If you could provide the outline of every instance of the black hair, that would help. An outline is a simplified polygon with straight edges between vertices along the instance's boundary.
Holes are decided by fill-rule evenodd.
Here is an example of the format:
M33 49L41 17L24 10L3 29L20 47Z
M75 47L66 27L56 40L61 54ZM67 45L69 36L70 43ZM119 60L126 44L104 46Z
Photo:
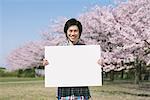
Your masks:
M78 27L79 31L79 38L80 38L82 31L82 25L79 21L74 18L72 18L68 20L65 24L64 29L64 33L65 33L67 38L68 38L67 35L67 31L70 26L75 25Z

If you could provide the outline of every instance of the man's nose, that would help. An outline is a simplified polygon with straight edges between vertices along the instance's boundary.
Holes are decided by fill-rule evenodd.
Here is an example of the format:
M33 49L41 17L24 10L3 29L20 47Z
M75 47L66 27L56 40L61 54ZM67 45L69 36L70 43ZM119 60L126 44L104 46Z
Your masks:
M71 35L74 35L75 33L75 31L71 32Z

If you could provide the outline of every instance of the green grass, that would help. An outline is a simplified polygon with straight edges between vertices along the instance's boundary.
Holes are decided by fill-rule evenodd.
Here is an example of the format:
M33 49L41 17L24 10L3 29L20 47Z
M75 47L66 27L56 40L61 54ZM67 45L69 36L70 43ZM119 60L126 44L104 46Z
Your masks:
M45 88L44 86L44 82L43 78L12 78L8 77L10 78L0 78L0 100L56 100L56 88ZM150 90L147 88L143 88L138 85L135 85L130 82L108 82L105 81L103 86L101 87L89 87L90 89L91 95L93 99L94 100L150 100ZM149 82L146 83L149 85Z
M32 81L39 80L43 80L43 78L41 77L36 78L24 77L0 77L0 82L12 82L25 81Z

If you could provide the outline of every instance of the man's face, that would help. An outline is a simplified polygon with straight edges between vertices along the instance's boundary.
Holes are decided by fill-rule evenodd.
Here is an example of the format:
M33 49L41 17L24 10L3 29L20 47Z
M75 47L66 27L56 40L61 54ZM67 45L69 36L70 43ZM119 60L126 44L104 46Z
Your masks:
M69 27L67 31L67 36L70 41L74 42L78 41L79 37L79 30L77 26L75 25L73 25Z

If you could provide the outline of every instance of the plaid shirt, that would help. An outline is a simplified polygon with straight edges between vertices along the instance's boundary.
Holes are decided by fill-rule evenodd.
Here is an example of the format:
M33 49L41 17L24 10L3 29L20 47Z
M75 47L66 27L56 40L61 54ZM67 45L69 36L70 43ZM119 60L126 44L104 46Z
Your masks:
M86 85L85 87L58 87L57 96L58 98L70 96L74 96L79 97L77 96L82 96L90 98L90 94L89 89Z
M74 96L82 96L90 98L91 96L90 95L89 88L86 86L82 86L84 87L58 87L57 92L57 96L60 100L61 97ZM79 40L79 43L78 41L76 45L85 45L85 43L83 41ZM66 46L70 44L67 42L65 42L62 44L59 45L63 45Z

